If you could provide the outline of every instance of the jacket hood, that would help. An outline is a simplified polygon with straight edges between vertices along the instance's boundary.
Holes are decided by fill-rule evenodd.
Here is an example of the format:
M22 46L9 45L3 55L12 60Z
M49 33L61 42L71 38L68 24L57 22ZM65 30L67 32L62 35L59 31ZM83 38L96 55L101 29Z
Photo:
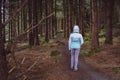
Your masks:
M75 25L73 29L73 32L79 32L79 26Z

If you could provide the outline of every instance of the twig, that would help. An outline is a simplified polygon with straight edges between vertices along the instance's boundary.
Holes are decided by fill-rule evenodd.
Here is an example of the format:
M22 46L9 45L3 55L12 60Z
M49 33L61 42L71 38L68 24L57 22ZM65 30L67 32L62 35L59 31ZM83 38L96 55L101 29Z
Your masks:
M21 64L23 64L26 58L24 57L22 60Z
M13 59L10 57L8 61L9 62Z
M27 78L27 76L25 74L23 80L26 80Z
M10 69L8 73L11 73L16 67L14 65L14 67Z
M37 61L35 61L27 70L29 71L30 70L37 64Z
M16 79L27 73L29 71L36 65L39 59L39 57L27 70L16 76Z
M28 33L42 23L42 21L43 21L48 18L52 16L53 14L54 16L54 12L52 13L46 17L40 20L39 23L32 27L28 29L27 30L16 37L15 37L10 41L15 40L14 42L16 42L17 39L23 35L24 35ZM34 67L37 63L37 61L36 61L26 70L28 71L25 71L17 76L16 75L16 79L20 77L25 74ZM13 52L13 54L12 53L11 51L12 56L13 55L13 58L15 61L16 63L16 60ZM16 43L11 43L10 42L11 46L14 46L12 45ZM24 60L24 58L22 62L23 64ZM16 49L14 48L16 47L12 48L12 49ZM10 73L12 71L11 69ZM29 26L30 27L32 24ZM14 71L14 68L13 69Z
M35 65L37 62L36 60L28 69L15 77L16 79L22 76L32 69Z

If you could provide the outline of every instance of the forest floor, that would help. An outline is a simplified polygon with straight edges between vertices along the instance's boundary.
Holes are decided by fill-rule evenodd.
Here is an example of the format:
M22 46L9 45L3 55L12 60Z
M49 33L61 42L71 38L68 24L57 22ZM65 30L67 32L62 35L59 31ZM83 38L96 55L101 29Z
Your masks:
M79 63L78 67L79 67L78 71L74 71L70 69L70 54L68 50L67 44L67 40L63 41L64 42L59 44L57 43L51 43L41 46L34 47L32 48L28 48L20 51L15 54L17 62L19 63L19 68L16 68L13 60L10 56L8 57L9 65L9 79L7 80L120 80L120 44L119 39L115 40L115 41L113 45L107 45L101 44L102 50L98 52L92 54L88 56L79 56ZM55 56L51 56L51 51L53 51L57 50L61 53ZM84 44L82 49L86 49L87 44Z

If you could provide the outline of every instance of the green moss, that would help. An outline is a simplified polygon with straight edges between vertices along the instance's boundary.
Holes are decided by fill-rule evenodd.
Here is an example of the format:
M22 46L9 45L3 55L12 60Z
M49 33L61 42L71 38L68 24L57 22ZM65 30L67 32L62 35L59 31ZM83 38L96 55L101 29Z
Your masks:
M99 42L104 42L105 40L105 32L103 28L101 31L100 29L99 36Z
M40 35L39 36L39 40L41 44L42 44L46 43L45 39L46 38Z
M120 67L116 67L118 68L113 68L113 70L115 73L120 74Z
M105 37L100 37L99 40L99 42L105 42Z
M80 54L83 56L89 56L93 54L101 51L101 48L97 48L95 49L89 49L81 50Z
M86 42L91 42L93 40L89 37L85 37L84 40Z
M61 54L60 51L54 50L55 51L51 51L51 56L57 56Z
M85 50L81 50L80 54L83 56L90 56L91 54L91 49L87 49Z
M51 56L54 56L55 60L56 63L60 62L60 61L62 57L62 55L60 51L56 50L52 51L51 52Z

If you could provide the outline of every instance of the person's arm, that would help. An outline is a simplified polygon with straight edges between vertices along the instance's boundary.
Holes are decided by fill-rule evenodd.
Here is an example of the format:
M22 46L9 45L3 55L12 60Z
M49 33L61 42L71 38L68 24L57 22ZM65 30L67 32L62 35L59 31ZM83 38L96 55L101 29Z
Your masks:
M81 46L84 42L83 37L81 34Z
M71 33L69 37L68 46L69 50L71 50Z

